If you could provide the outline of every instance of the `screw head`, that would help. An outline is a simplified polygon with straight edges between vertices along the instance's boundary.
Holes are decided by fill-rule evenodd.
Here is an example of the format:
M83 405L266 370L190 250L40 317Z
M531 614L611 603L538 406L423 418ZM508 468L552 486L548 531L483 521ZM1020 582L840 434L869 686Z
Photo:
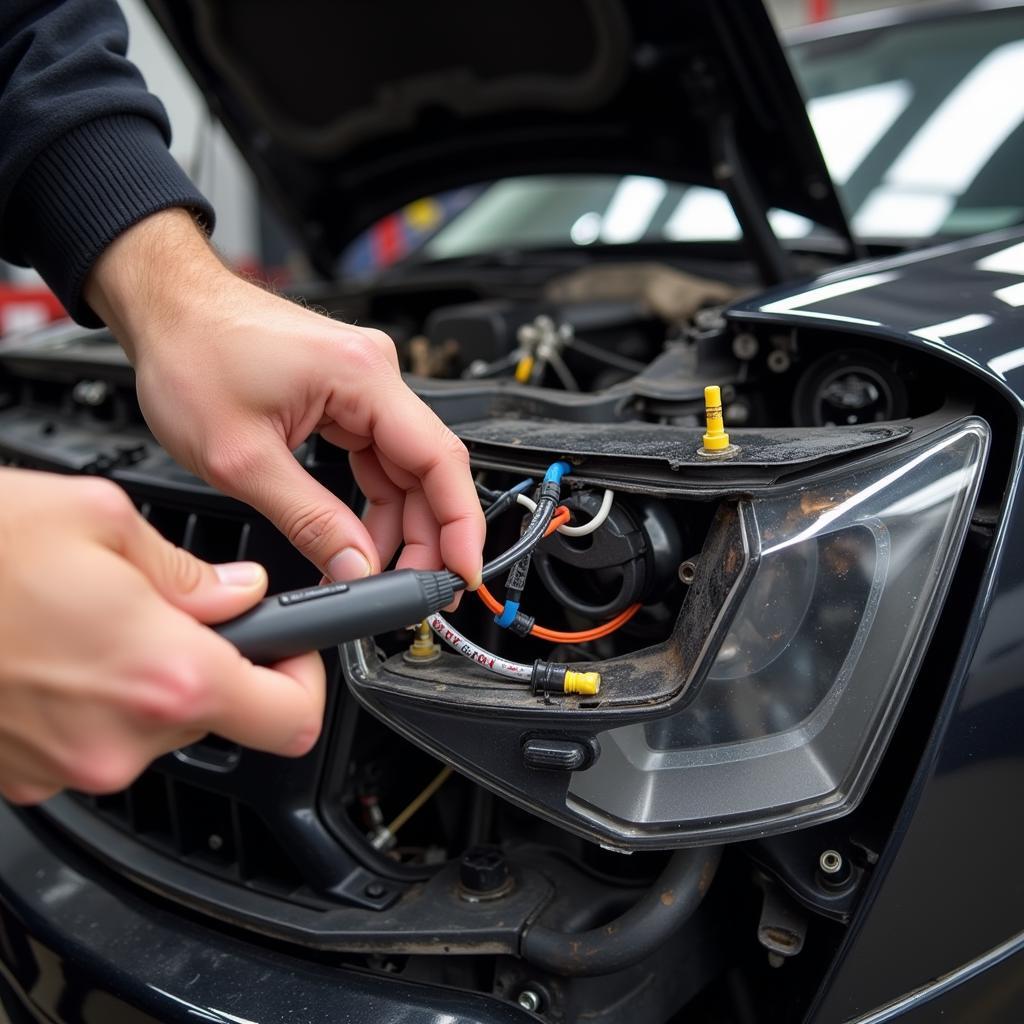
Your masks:
M852 879L852 869L850 864L836 849L827 849L820 854L818 862L819 880L822 885L828 889L837 890L844 888Z
M841 855L837 850L829 849L822 852L819 858L819 867L823 874L830 876L838 875L843 869L844 863Z
M541 1006L541 997L535 990L527 988L521 991L517 997L516 1002L522 1008L530 1012L538 1012Z
M222 849L224 844L223 838L219 834L213 833L208 836L207 843L208 846L211 851L218 851Z
M386 894L387 890L380 882L371 882L364 887L364 895L371 899L380 899Z

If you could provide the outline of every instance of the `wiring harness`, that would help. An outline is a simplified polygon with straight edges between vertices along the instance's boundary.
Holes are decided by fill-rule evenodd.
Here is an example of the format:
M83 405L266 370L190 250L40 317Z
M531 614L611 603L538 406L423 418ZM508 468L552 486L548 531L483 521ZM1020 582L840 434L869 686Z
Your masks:
M496 623L520 636L530 636L556 643L583 643L609 635L631 619L641 607L638 602L601 625L582 631L560 631L538 626L533 618L521 610L520 601L529 571L533 551L541 540L556 531L575 537L585 536L598 530L607 520L614 502L614 491L605 490L598 512L586 523L572 526L568 508L558 505L563 477L571 471L566 462L557 462L548 467L535 498L526 495L535 482L528 478L501 493L476 484L482 500L486 503L485 517L489 522L514 506L524 507L530 514L518 541L484 567L477 595L494 615ZM469 660L502 677L531 686L535 693L572 693L586 695L596 694L600 686L600 673L569 670L562 665L539 660L532 665L508 660L471 641L436 611L426 620L438 637ZM508 569L505 602L499 602L485 584ZM465 589L465 582L452 575L454 589Z

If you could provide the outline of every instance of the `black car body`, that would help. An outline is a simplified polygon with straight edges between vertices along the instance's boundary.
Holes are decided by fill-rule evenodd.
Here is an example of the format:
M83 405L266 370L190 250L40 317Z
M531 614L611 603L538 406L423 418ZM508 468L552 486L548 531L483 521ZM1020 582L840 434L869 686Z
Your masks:
M1021 784L1022 661L1020 484L1024 355L1024 228L834 267L858 254L766 17L744 3L619 6L594 0L553 17L531 73L555 75L537 95L535 78L466 97L468 71L425 67L377 95L376 123L329 93L328 57L344 7L215 4L151 5L269 185L285 203L313 259L328 276L345 240L404 201L476 176L582 170L652 174L725 189L744 229L744 244L528 253L405 267L366 288L320 285L311 295L392 331L407 361L448 352L438 375L411 382L468 443L477 470L498 490L562 457L572 461L568 502L586 520L604 487L617 492L608 534L575 546L554 536L538 559L532 611L573 628L602 597L580 582L588 573L644 607L620 632L568 656L605 674L601 700L553 699L511 689L453 654L408 661L409 635L373 637L326 654L332 682L324 736L310 755L291 763L210 738L160 760L126 792L94 798L66 794L33 811L0 807L0 1018L21 1021L317 1021L710 1020L766 1021L1017 1020L1024 1011L1024 835L1016 808ZM151 439L134 404L131 370L107 335L62 327L0 349L0 456L17 465L112 476L164 534L210 560L259 557L278 590L313 584L314 574L267 523L176 467ZM562 353L579 393L509 379L515 352L567 322ZM267 72L267 25L278 25L277 56L307 36L315 8L324 52L313 62L319 106L306 107L287 60ZM548 646L501 632L479 606L466 604L457 623L508 657L547 657ZM719 461L702 452L704 384L721 384L735 452ZM358 501L344 458L314 437L297 456L340 495ZM473 20L473 5L450 4L452 53L523 25ZM784 249L769 231L768 206L786 207L821 226L811 245ZM650 300L652 279L699 296L686 316ZM434 780L436 795L398 828L383 824ZM548 284L594 267L614 275L589 283ZM684 269L745 297L722 308L717 290ZM638 256L661 267L630 286ZM499 56L479 50L475 74L485 74ZM370 29L380 17L353 4Z

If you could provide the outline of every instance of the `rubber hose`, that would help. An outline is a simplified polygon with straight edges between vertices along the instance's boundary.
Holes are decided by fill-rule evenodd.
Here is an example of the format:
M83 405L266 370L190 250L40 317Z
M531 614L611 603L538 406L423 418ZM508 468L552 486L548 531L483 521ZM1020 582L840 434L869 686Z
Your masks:
M681 928L697 909L713 880L721 855L721 847L680 850L674 853L655 883L629 910L609 923L582 933L565 933L538 925L531 926L523 936L521 954L527 961L552 973L568 976L591 976L609 974L634 965L651 954Z

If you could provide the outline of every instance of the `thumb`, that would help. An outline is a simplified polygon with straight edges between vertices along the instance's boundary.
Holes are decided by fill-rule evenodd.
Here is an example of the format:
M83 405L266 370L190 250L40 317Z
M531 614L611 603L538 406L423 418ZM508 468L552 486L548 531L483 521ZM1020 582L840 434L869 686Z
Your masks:
M213 565L166 541L152 526L140 518L122 539L122 555L143 573L160 595L171 604L203 623L219 623L240 614L258 602L266 592L268 581L265 569L255 562L241 562Z
M298 462L282 441L278 441L264 453L257 476L219 482L233 495L250 504L274 523L296 548L333 581L353 580L380 571L380 559L375 545L362 521L330 491L315 480Z

